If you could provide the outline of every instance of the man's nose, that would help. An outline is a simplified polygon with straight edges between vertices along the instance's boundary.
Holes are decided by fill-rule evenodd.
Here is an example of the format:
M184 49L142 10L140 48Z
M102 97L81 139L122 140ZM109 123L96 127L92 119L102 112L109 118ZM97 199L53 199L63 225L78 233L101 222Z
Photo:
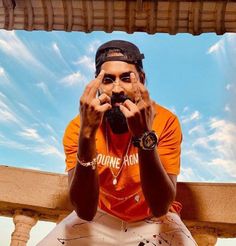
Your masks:
M113 88L112 92L115 94L120 94L124 92L124 91L121 85L120 84L120 83L117 79L114 83L113 81Z

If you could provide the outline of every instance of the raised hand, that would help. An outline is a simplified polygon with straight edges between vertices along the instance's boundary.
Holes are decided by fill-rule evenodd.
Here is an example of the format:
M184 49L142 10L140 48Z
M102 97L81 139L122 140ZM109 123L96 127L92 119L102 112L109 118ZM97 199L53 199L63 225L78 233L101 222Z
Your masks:
M130 100L126 100L121 106L120 104L120 109L125 116L127 120L128 127L131 132L132 136L139 136L143 134L145 131L153 130L152 129L153 120L155 116L155 111L153 106L154 102L150 99L148 91L144 85L139 81L137 79L134 73L131 73L130 75L132 86L132 87L134 94L134 103Z
M85 130L85 133L95 133L97 130L102 121L103 116L106 111L111 108L111 106L110 97L108 96L104 93L97 97L97 92L102 82L104 76L104 72L102 69L98 76L87 85L83 94L80 99L80 113L81 129Z

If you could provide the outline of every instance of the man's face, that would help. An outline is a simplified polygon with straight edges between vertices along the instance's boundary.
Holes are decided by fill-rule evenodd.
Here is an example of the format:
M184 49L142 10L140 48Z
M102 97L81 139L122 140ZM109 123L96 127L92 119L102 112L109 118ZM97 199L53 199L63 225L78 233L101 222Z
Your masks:
M125 117L118 107L123 102L127 99L127 98L134 102L134 92L132 84L130 78L130 74L132 71L135 75L139 83L140 83L139 79L139 75L135 66L135 65L131 64L121 61L106 61L100 68L106 72L104 76L103 81L99 89L100 93L104 93L111 97L112 109L106 112L105 115L110 125L113 132L118 134L123 133L128 131L128 128Z
M101 67L101 69L105 71L105 73L102 84L100 88L100 93L105 93L110 97L115 94L126 95L129 99L134 100L134 92L132 86L132 84L130 78L130 73L133 72L140 84L139 75L136 68L134 64L130 64L122 61L108 61L104 63L103 63Z

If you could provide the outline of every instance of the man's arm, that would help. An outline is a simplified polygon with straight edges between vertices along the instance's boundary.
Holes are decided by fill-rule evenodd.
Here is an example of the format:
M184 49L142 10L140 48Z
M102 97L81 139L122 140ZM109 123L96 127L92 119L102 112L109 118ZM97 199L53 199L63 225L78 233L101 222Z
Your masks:
M80 164L83 162L91 162L96 156L96 132L102 121L104 112L111 108L110 99L107 95L103 94L96 98L97 91L102 81L104 75L104 71L101 71L97 78L92 81L87 85L85 90L80 100L80 120L81 124L80 131L78 134L79 137L78 142L77 163L74 169L69 172L69 193L72 204L78 216L83 219L88 221L92 220L96 213L97 209L99 193L99 184L97 168L96 167L94 171L91 166L86 167Z
M140 173L142 189L146 200L154 216L159 217L167 213L171 204L175 198L176 192L176 184L177 176L173 175L167 174L161 162L158 154L156 148L150 151L144 150L139 150Z
M176 175L168 175L163 166L160 159L156 148L153 150L145 150L139 149L140 176L141 180L142 189L146 200L154 216L159 217L167 213L169 208L175 197L176 191ZM151 131L154 119L156 113L154 108L154 104L151 100L148 92L144 85L136 78L134 73L131 73L130 76L133 89L135 96L135 103L127 99L121 106L120 104L120 109L126 117L128 126L133 136L138 137L142 135L145 131Z
M85 167L81 165L77 162L77 166L68 172L69 190L70 198L75 210L77 214L80 218L88 221L92 220L95 215L97 210L99 191L99 183L98 178L97 167L94 171L91 167ZM80 132L78 156L87 163L96 157L95 144L95 137L91 136L90 138L85 138Z

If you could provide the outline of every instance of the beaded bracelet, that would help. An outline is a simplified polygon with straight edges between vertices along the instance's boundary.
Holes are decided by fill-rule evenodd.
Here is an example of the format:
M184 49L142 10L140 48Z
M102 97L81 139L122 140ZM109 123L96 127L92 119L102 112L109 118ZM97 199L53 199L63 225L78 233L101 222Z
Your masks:
M96 169L97 163L97 158L96 157L90 162L85 162L80 160L78 156L78 153L76 156L77 162L81 165L85 167L91 167L94 171Z

